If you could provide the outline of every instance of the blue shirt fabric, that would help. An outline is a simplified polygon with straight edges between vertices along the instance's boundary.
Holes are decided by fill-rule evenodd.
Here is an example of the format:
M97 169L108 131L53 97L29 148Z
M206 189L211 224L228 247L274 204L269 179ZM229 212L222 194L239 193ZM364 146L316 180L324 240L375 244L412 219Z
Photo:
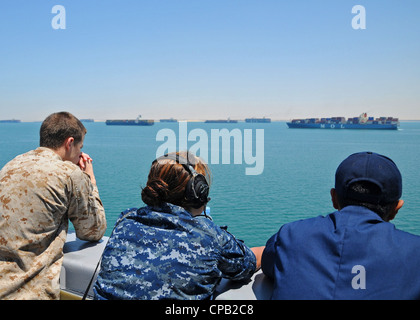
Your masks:
M210 298L222 277L236 280L249 279L253 274L256 267L256 258L252 251L228 232L214 224L211 220L203 216L194 217L187 211L181 207L170 204L165 204L160 208L145 207L138 209L130 209L122 213L123 218L116 226L105 248L101 263L101 269L94 287L95 299L141 299L145 300L166 299L200 300Z
M397 229L393 224L384 221L375 213L363 207L349 206L332 214L285 224L276 234L269 239L262 257L262 271L275 281L272 299L361 299L420 299L420 237Z

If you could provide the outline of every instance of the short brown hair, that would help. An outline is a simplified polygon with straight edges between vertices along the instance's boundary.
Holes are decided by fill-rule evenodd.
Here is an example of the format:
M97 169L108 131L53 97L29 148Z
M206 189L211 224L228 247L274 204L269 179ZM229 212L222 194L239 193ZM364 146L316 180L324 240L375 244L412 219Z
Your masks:
M192 176L184 167L182 164L178 163L175 160L169 159L164 161L154 161L150 170L146 187L142 188L142 199L144 203L150 206L159 206L166 202L186 208L190 207L191 204L186 200L185 193L186 187ZM196 172L206 177L206 180L210 182L210 171L208 167L200 158L193 156L189 152L188 160ZM176 152L175 154L186 159L187 157L187 152Z
M68 138L73 136L75 143L80 143L87 131L81 121L74 116L68 112L57 112L59 113L54 113L47 117L43 122L40 129L40 146L49 148L54 149L58 149L64 142Z

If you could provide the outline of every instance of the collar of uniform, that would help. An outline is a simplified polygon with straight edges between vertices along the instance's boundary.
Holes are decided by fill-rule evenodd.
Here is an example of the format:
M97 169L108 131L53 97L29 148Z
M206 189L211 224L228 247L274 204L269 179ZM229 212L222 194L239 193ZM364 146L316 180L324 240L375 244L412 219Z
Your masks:
M190 217L193 217L192 214L182 207L169 203L165 203L160 207L160 211L162 212L169 213L177 215L186 215Z
M58 160L63 160L55 151L49 148L45 147L38 147L38 148L34 150L35 154L40 155L38 156L49 157L54 158Z
M348 223L353 225L368 222L372 223L385 222L378 214L372 211L365 207L361 206L347 206L339 211L340 215L348 217L347 218Z
M144 208L148 208L153 211L163 213L170 214L178 216L186 216L190 218L194 216L193 215L185 209L183 207L179 206L169 203L163 203L162 205L158 206L151 207L149 206Z

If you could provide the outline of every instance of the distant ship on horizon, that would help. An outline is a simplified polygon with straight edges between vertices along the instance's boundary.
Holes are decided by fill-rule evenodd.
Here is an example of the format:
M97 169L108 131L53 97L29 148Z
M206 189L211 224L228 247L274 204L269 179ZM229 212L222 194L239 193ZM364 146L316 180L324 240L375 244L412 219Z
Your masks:
M162 122L166 122L164 123L172 122L170 123L174 122L178 122L178 120L173 118L168 118L170 119L161 119L158 121Z
M13 119L9 119L11 120L0 120L0 123L21 123L21 120Z
M154 125L154 120L149 120L141 119L141 115L140 115L135 119L131 119L113 120L106 120L106 125L113 125L132 126L149 126Z
M271 123L271 118L267 118L265 117L261 118L257 118L253 117L254 118L246 118L245 121L247 123Z
M212 120L205 120L205 123L238 123L238 120L231 120L229 117L228 119L224 119Z

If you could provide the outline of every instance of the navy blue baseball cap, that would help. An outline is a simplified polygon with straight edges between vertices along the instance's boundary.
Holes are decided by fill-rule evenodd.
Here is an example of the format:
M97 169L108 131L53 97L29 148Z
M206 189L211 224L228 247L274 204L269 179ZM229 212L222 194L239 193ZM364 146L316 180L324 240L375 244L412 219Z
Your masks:
M387 204L400 200L402 193L402 179L401 174L395 163L388 157L372 152L359 152L351 155L342 162L337 169L335 177L335 188L338 195L341 199L349 199L362 201L375 204ZM352 191L349 187L352 183L366 181L374 184L381 190L380 194L362 194Z

